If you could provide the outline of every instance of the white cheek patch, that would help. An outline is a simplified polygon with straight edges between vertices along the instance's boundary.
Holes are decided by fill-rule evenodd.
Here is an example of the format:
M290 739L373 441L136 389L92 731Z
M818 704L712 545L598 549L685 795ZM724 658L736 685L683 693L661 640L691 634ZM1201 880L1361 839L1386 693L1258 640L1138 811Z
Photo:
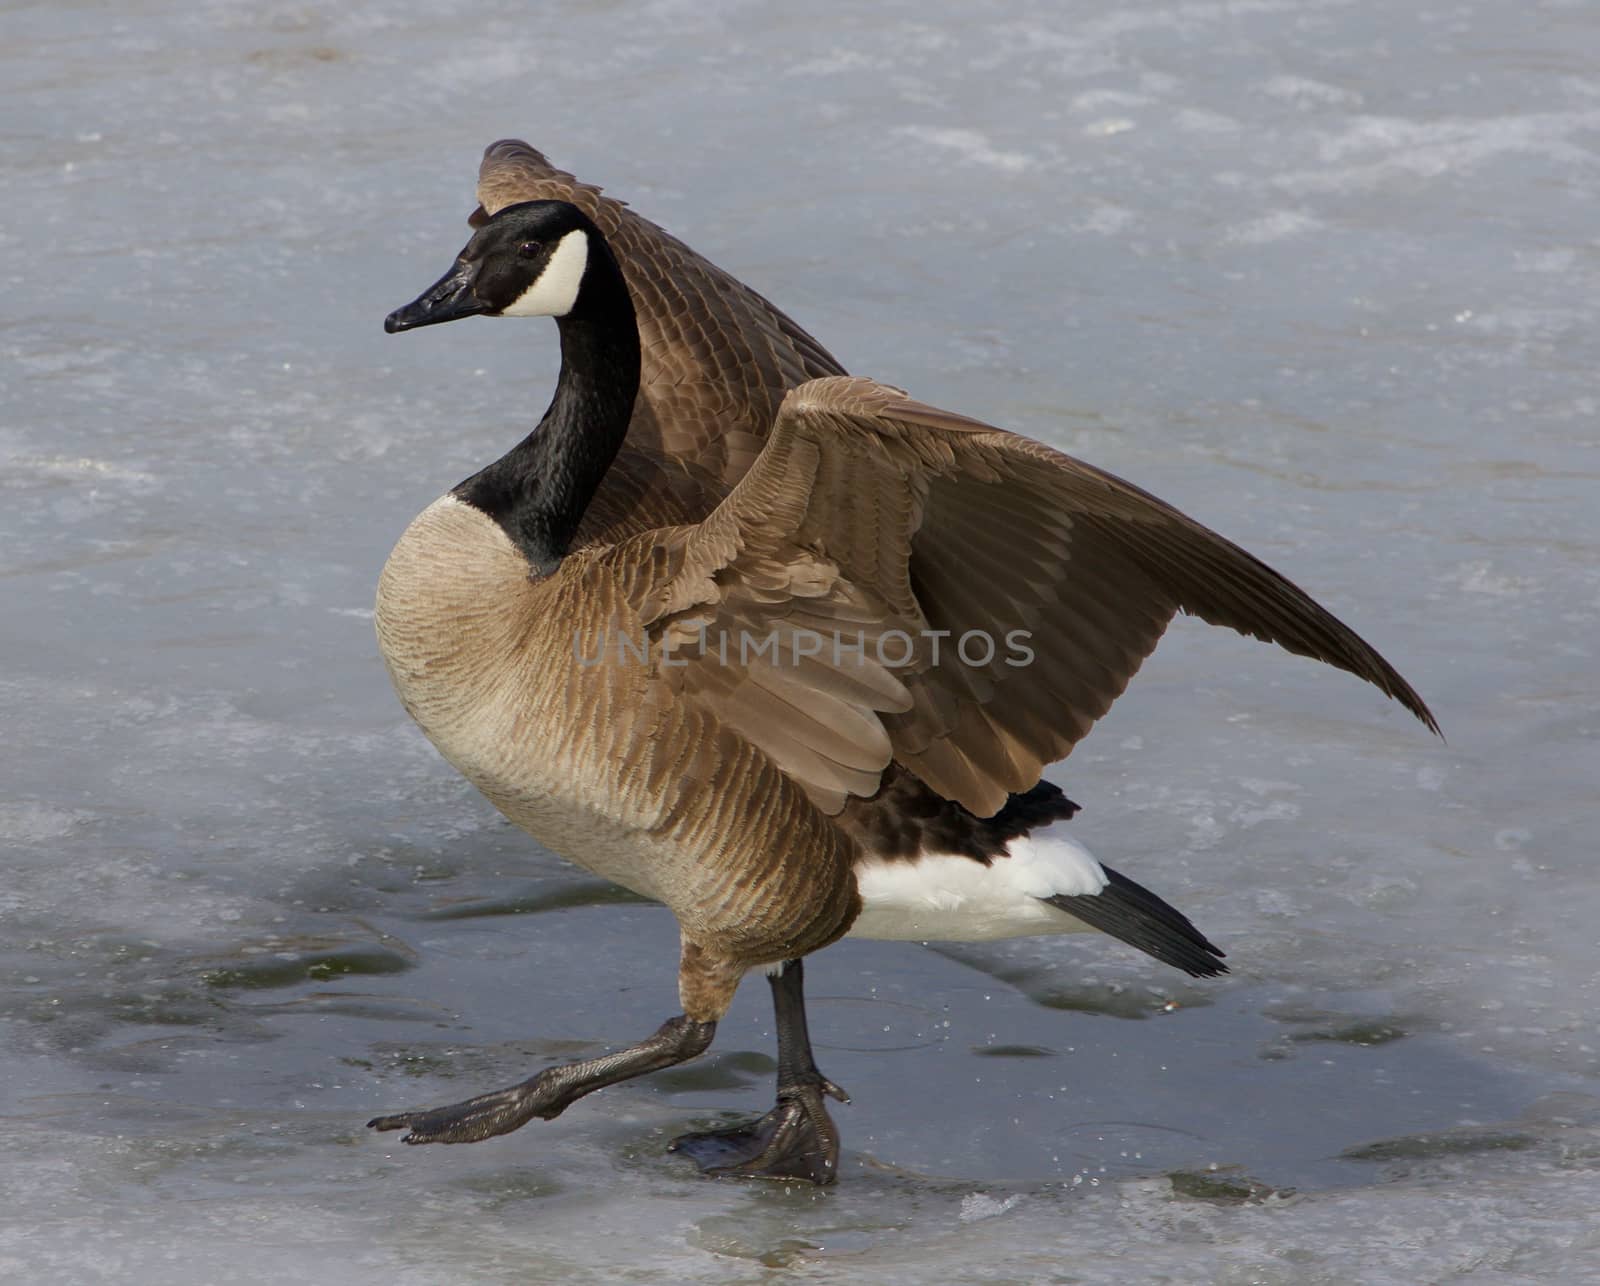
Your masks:
M500 315L518 317L546 316L561 317L569 313L576 302L587 265L588 239L584 230L574 230L563 236L550 256L542 273L517 300L503 310Z

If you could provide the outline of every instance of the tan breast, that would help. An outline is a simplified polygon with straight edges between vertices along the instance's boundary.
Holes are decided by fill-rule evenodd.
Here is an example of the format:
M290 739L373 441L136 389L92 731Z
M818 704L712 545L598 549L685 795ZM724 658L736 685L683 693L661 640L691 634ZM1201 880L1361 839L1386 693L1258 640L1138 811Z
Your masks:
M379 644L401 702L441 753L511 820L559 855L674 910L689 939L714 939L764 963L843 933L854 913L853 845L763 756L698 710L673 700L650 666L614 643L644 637L636 616L582 552L568 558L554 576L540 580L495 522L448 494L423 510L398 541L380 577L376 615Z
M574 663L573 631L547 627L559 620L560 578L532 579L527 563L496 523L481 512L447 494L414 519L395 547L380 577L376 617L380 647L401 702L445 758L516 822L551 848L648 897L661 893L634 854L630 837L658 820L649 800L619 789L615 778L598 771L597 715L612 710L631 676L625 672L603 673ZM615 715L630 718L626 704Z

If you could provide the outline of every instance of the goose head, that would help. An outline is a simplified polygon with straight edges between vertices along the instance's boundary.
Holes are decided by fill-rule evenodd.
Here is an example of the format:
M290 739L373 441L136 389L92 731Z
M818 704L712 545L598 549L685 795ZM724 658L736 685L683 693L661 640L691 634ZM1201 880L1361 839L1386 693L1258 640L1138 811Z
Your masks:
M582 211L568 202L541 200L510 205L497 213L478 228L449 271L414 301L387 316L384 330L392 333L477 315L564 318L582 309L586 286L606 273L602 262L610 258L600 231Z

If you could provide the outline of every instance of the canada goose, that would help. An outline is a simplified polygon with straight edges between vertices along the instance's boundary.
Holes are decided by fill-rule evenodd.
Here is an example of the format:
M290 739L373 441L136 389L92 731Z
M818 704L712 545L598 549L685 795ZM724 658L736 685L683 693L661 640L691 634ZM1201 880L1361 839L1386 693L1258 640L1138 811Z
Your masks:
M1238 547L1140 489L1033 441L927 405L873 381L837 376L807 382L784 397L756 462L708 516L644 529L629 515L592 525L585 516L627 434L640 382L640 339L627 281L598 226L572 203L544 200L513 204L486 219L441 281L386 320L391 333L474 315L556 317L563 362L550 408L529 437L428 507L401 536L381 575L376 615L381 649L402 702L444 756L513 821L560 855L672 909L681 928L680 1013L642 1042L455 1105L376 1117L376 1129L409 1129L406 1142L473 1142L555 1115L590 1091L692 1058L707 1048L743 974L759 967L772 976L778 1031L778 1104L749 1127L684 1136L674 1144L711 1173L833 1180L839 1140L824 1099L844 1095L816 1069L806 1034L800 958L850 932L889 938L985 938L1099 928L1197 976L1222 972L1221 952L1167 903L1042 827L1076 808L1040 776L1108 709L1179 610L1333 664L1371 682L1438 730L1422 699L1373 649L1300 590Z

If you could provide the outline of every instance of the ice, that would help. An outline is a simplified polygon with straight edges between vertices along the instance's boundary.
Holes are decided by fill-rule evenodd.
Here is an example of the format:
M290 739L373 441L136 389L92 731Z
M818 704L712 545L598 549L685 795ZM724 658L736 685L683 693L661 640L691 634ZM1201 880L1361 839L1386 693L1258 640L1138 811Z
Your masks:
M118 7L13 6L0 59L9 216L0 232L0 704L0 1024L8 1160L0 1170L0 1279L30 1282L749 1282L790 1266L811 1281L1426 1283L1600 1279L1600 880L1596 880L1600 602L1598 17L1592 5L1293 0L772 7L668 0L633 7L415 0L374 7L136 0ZM670 1135L770 1104L772 1025L760 983L747 987L703 1063L613 1090L500 1142L411 1150L361 1128L376 1111L446 1101L648 1033L673 1007L671 918L568 868L508 827L421 741L390 693L370 630L376 569L411 515L495 454L542 409L557 358L549 326L474 323L388 338L381 318L434 279L462 243L479 149L516 134L629 200L788 308L857 371L1077 452L1181 505L1278 566L1360 629L1424 692L1450 739L1442 744L1356 681L1194 622L1180 622L1100 727L1053 775L1084 807L1074 837L1187 912L1229 955L1230 977L1198 983L1100 940L949 947L843 942L808 965L820 1063L846 1088L844 1183L829 1193L707 1183L662 1151Z
M1034 163L1033 159L1023 152L998 150L982 132L962 129L936 129L919 126L907 126L898 131L908 139L938 149L946 149L961 161L1010 173L1022 172Z
M1229 241L1246 244L1262 244L1311 235L1323 226L1316 217L1300 209L1279 209L1230 227L1224 236Z
M963 1222L971 1222L992 1218L1010 1211L1023 1199L1021 1194L1014 1193L1003 1199L997 1199L981 1193L975 1193L963 1198L960 1209L960 1217Z

